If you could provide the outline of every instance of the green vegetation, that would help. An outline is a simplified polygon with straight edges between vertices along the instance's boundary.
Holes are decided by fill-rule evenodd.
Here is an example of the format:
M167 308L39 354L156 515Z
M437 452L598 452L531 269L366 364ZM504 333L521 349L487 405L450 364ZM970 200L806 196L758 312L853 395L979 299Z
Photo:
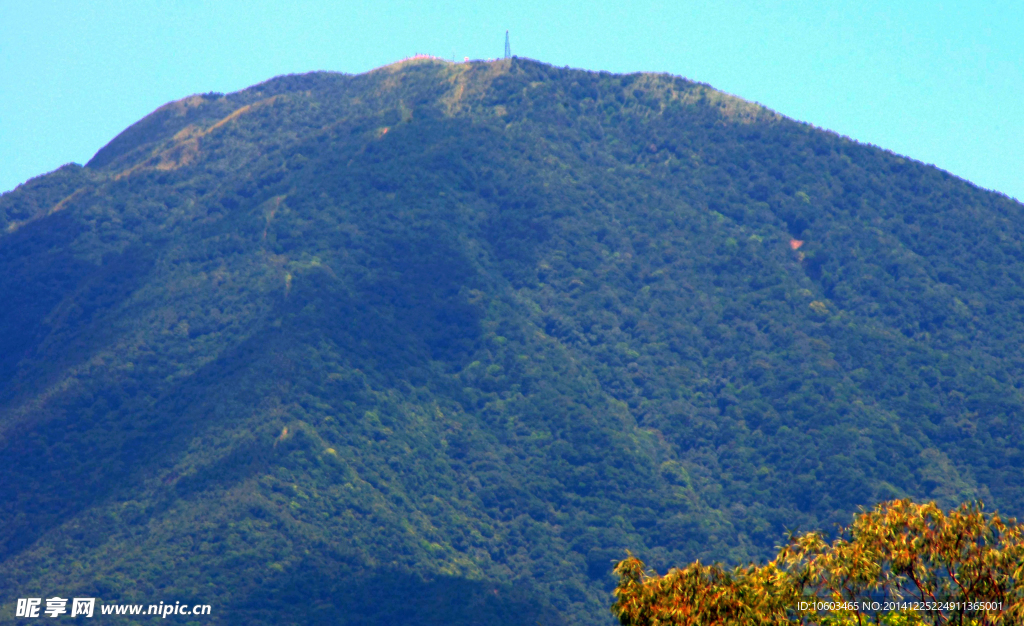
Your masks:
M1024 308L1024 206L927 166L799 123L678 77L582 72L514 59L490 63L407 62L358 76L323 73L280 77L235 94L194 96L166 106L122 133L85 166L69 165L0 197L0 622L12 619L11 600L32 593L96 596L105 602L193 601L211 604L217 623L609 623L614 564L630 550L657 569L692 561L767 562L783 533L844 524L859 507L904 496L951 506L978 498L1012 516L1021 513Z

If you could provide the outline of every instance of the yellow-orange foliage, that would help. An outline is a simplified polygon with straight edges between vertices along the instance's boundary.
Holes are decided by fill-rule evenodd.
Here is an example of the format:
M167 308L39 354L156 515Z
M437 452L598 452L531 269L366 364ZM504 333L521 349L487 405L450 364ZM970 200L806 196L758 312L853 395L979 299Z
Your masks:
M717 565L704 566L698 562L660 577L646 571L643 563L631 555L615 568L620 580L612 609L624 626L682 626L804 624L836 625L887 624L919 624L1001 626L1024 624L1024 530L1012 519L1004 520L997 514L986 514L980 504L964 505L946 514L933 503L920 505L904 499L883 503L861 514L830 543L817 531L792 538L773 561L763 566L750 565L728 571ZM831 602L830 610L814 610L814 602Z
M649 574L640 560L630 556L614 568L621 581L615 592L618 599L613 608L622 624L632 626L676 626L780 624L788 623L789 608L799 600L785 573L774 566L739 568L730 572L717 565L703 565L698 561L681 570L673 569L663 576Z

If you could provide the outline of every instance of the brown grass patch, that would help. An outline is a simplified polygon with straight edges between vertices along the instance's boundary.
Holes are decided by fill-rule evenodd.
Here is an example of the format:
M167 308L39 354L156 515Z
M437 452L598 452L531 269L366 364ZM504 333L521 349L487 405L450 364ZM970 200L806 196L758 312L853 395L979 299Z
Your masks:
M152 169L167 171L191 164L197 160L200 150L200 140L207 135L246 114L272 104L284 96L279 94L238 108L205 129L192 123L175 134L170 141L154 148L149 157L127 169L116 174L113 180L119 180L138 171ZM197 106L205 100L200 96L193 96L171 103L160 108L174 107L183 113L189 108Z
M265 226L262 238L265 241L267 237L269 226L276 214L286 196L284 195L279 195L272 198L266 202L267 207L265 215Z
M6 233L13 233L23 226L36 220L63 210L72 202L79 198L87 191L88 187L83 187L78 189L61 200L45 211L37 211L35 214L24 220L15 220L8 223L6 229Z
M641 74L629 87L630 91L640 89L655 96L661 103L661 110L674 101L686 104L692 104L703 101L718 109L721 115L729 120L741 123L751 123L759 121L772 121L782 119L779 114L759 104L751 102L704 85L695 85L681 90L676 87L675 77L665 74Z
M63 199L52 207L49 210L45 215L49 215L60 211L67 207L68 204L82 195L86 190L85 186L77 190Z

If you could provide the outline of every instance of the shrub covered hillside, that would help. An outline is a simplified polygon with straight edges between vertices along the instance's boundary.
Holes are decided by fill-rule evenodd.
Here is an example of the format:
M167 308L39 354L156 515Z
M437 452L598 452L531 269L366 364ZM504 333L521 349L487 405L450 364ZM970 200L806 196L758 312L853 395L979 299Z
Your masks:
M1022 418L1024 373L1024 206L922 164L801 124L702 85L666 75L590 73L514 59L487 63L404 62L358 76L323 73L280 77L238 93L197 95L162 107L118 136L85 166L69 165L0 196L0 622L11 621L16 597L97 596L99 603L199 601L212 605L212 624L609 624L614 563L630 551L657 569L698 559L736 564L770 558L782 533L847 524L858 507L903 496L949 506L977 498L1011 516L1024 511Z

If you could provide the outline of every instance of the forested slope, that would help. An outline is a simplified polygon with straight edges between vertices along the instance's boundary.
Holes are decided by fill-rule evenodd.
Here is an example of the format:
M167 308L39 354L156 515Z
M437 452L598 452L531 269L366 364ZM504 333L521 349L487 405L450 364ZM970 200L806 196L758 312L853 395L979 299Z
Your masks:
M665 75L590 73L516 59L487 63L404 62L358 76L323 73L280 77L235 94L195 96L167 105L120 134L86 166L68 165L0 197L0 621L13 619L13 598L95 595L105 601L211 603L216 623L608 623L613 563L629 549L660 570L698 558L738 562L765 558L784 531L846 524L857 507L903 496L949 504L978 497L1008 514L1021 513L1024 206L934 168L800 123L696 83Z

